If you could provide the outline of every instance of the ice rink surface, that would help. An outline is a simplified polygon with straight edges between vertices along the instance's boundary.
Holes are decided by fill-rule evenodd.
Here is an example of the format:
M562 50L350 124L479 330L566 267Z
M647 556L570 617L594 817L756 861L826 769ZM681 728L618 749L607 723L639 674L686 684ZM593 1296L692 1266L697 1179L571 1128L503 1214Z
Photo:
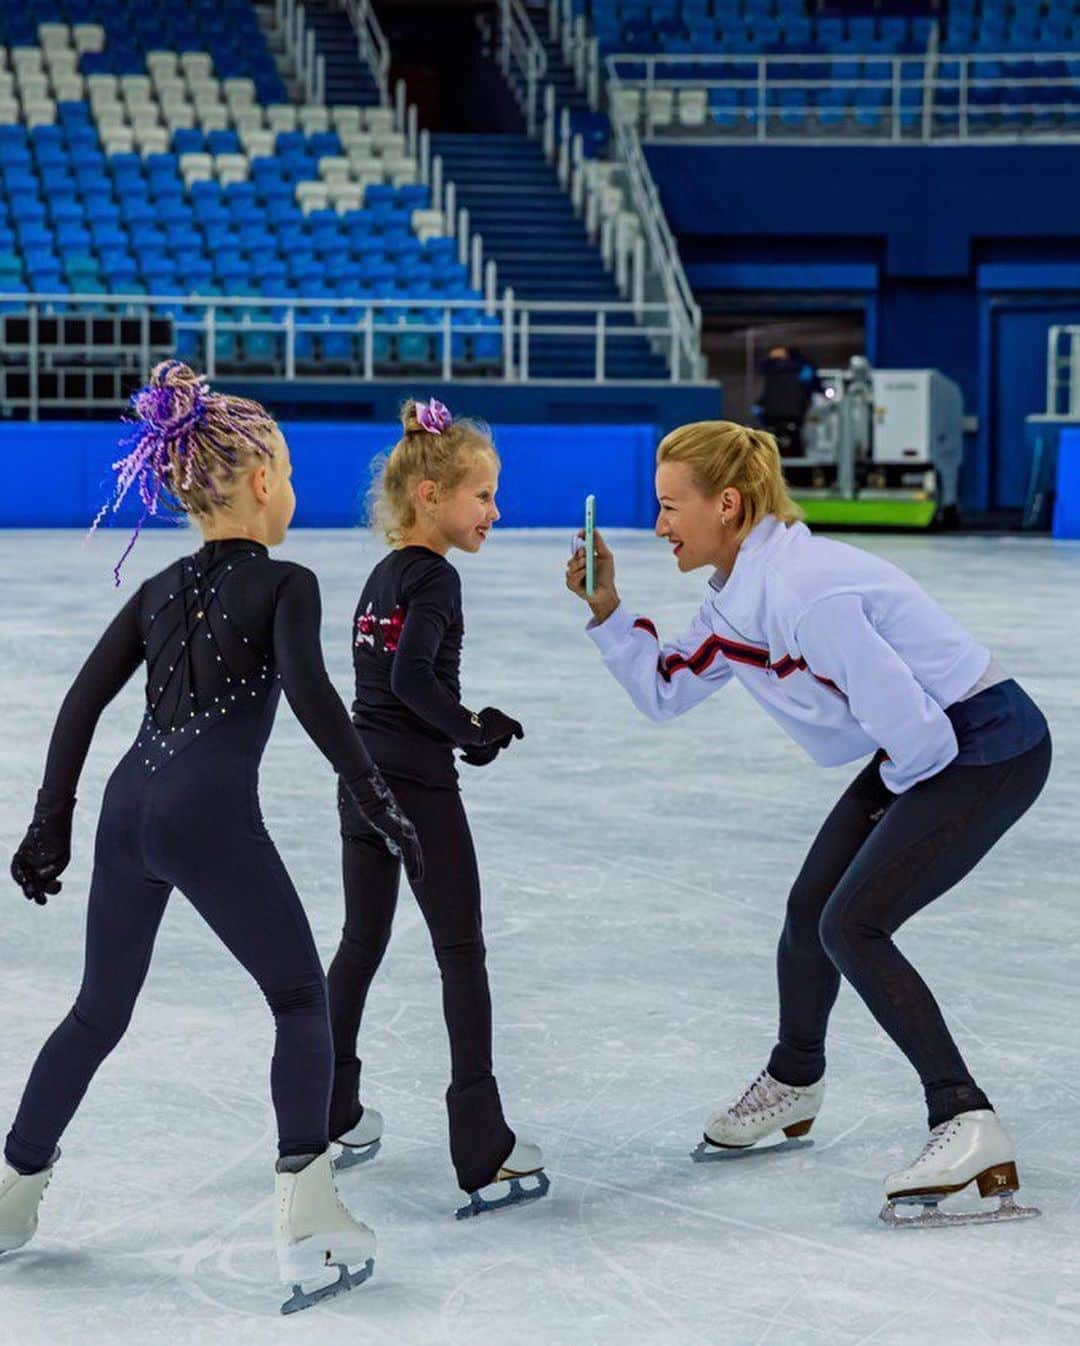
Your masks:
M480 557L458 557L466 598L465 701L499 705L523 720L528 737L487 769L461 768L481 863L496 1024L496 1069L511 1123L545 1146L552 1195L536 1205L457 1225L442 1098L448 1069L436 967L413 901L404 892L391 948L372 994L362 1042L368 1100L387 1116L383 1154L341 1178L343 1196L379 1234L375 1279L349 1297L283 1320L269 1236L275 1134L267 1091L272 1022L261 996L178 894L173 896L130 1033L102 1069L65 1139L34 1244L0 1260L0 1342L5 1346L363 1343L367 1346L886 1346L1080 1342L1080 952L1080 689L1074 645L1080 590L1080 548L1015 537L851 538L901 564L983 639L1044 706L1056 739L1056 764L1043 798L972 877L913 921L898 941L937 992L961 1046L1017 1143L1024 1199L1044 1209L1042 1220L960 1230L891 1232L877 1222L884 1174L916 1156L926 1133L921 1091L912 1071L845 985L832 1018L828 1096L808 1149L698 1166L688 1161L708 1107L741 1091L765 1062L775 1031L774 949L788 887L821 819L857 768L816 769L735 684L678 722L656 727L635 712L582 633L585 609L561 587L567 535L497 532ZM0 630L0 841L4 867L29 818L52 722L70 678L125 594L196 540L158 531L139 542L118 594L109 575L124 534L0 533L0 565L8 586ZM6 1130L34 1055L77 991L94 822L105 779L138 727L142 686L136 678L103 717L80 789L73 859L62 894L40 910L7 884L0 927L0 1126ZM305 900L322 954L333 954L342 912L333 777L283 703L261 774L265 817ZM278 553L312 566L322 579L327 657L342 695L351 696L350 624L357 593L380 548L367 533L295 533ZM673 635L693 613L706 575L679 576L665 547L646 534L612 535L623 599Z

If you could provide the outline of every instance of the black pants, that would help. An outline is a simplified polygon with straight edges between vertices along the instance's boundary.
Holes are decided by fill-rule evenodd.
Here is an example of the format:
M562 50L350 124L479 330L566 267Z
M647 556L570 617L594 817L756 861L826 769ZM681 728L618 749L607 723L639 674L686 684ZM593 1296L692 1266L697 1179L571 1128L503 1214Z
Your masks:
M82 984L71 1011L46 1042L35 1063L4 1152L14 1168L28 1173L45 1168L99 1065L123 1036L147 972L157 931L173 886L178 887L258 984L274 1014L277 1033L270 1077L282 1156L325 1151L332 1061L325 981L304 909L259 815L254 761L230 751L228 728L210 734L206 745L184 751L151 778L144 770L141 750L124 757L108 782L98 828L87 921L85 966ZM198 1054L176 1068L199 1071Z
M846 790L822 826L791 891L777 957L780 1004L779 1040L768 1066L773 1077L795 1086L813 1083L824 1074L826 1025L843 975L851 982L877 1020L917 1070L925 1090L931 1128L964 1111L991 1106L971 1076L927 986L891 939L905 921L962 879L1035 801L1050 771L1051 746L1050 737L1012 760L992 765L954 765L896 797L881 782L879 753Z
M460 1186L468 1192L488 1183L513 1148L515 1138L505 1121L492 1068L492 1019L482 928L479 879L474 848L462 802L457 790L432 788L399 778L387 778L402 808L415 825L425 854L425 876L413 889L429 930L442 979L444 1013L450 1041L451 1081L447 1094L451 1154ZM331 1103L330 1134L333 1139L359 1121L357 1038L368 990L388 945L402 867L349 801L343 801L343 865L346 911L342 940L328 974L336 1075Z

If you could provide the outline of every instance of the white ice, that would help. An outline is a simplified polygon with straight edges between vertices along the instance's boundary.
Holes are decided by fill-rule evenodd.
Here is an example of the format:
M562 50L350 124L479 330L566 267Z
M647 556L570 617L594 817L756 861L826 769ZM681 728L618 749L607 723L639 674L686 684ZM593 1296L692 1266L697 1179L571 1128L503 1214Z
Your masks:
M582 632L584 608L561 586L567 535L505 532L462 566L466 599L465 696L470 705L500 704L524 722L528 737L489 769L461 771L480 856L497 1031L496 1068L511 1123L546 1147L552 1195L533 1206L457 1225L442 1096L448 1071L437 975L424 927L406 892L361 1040L368 1098L388 1119L382 1155L342 1179L343 1194L380 1237L375 1279L355 1293L293 1319L281 1319L269 1239L274 1130L267 1090L272 1021L259 994L178 894L172 900L130 1032L99 1074L66 1137L34 1244L0 1260L0 1343L24 1346L362 1342L368 1346L764 1346L1061 1343L1080 1341L1080 1036L1077 1032L1080 710L1075 644L1080 548L1014 537L892 537L855 539L904 566L989 645L1044 706L1056 736L1057 762L1043 798L975 873L906 928L899 941L936 991L963 1050L1017 1142L1024 1197L1044 1218L1011 1226L892 1233L877 1222L883 1176L919 1152L926 1124L917 1078L850 989L843 988L831 1025L827 1102L808 1149L703 1166L688 1161L708 1107L739 1091L765 1063L775 1026L774 950L787 888L820 821L855 769L815 769L735 685L669 726L646 723L611 680ZM5 597L0 633L0 846L5 862L28 821L52 721L68 682L120 599L192 540L158 532L139 542L118 595L108 576L123 534L6 533L0 535ZM138 679L103 716L80 790L73 859L62 894L40 910L6 887L0 939L0 1132L6 1129L38 1047L70 1006L81 972L83 919L95 817L105 778L138 725ZM265 816L305 900L322 954L333 954L342 909L332 775L284 705L262 769ZM351 608L378 548L366 533L294 533L281 553L313 566L323 581L327 658L347 699ZM703 576L679 577L665 548L646 534L612 535L625 598L671 633L694 611Z

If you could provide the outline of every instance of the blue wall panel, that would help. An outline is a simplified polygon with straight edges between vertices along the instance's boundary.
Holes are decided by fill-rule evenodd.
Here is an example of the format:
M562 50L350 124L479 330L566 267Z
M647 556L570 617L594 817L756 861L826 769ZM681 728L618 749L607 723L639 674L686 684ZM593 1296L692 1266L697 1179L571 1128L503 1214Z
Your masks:
M612 526L651 526L654 518L653 478L657 433L653 425L509 425L496 431L496 442L504 464L498 501L505 526L572 528L581 522L584 494L596 492L602 522ZM114 423L9 423L0 428L0 527L87 527L108 496L120 430ZM360 522L374 458L392 446L400 432L398 426L287 421L281 426L290 444L298 503L295 526L323 527L352 526ZM114 522L130 526L141 513L136 491L131 493Z
M1080 539L1080 428L1067 428L1062 430L1059 440L1055 506L1053 520L1053 536L1064 539Z
M969 275L973 239L1025 239L1034 241L1080 237L1080 176L1075 172L1077 152L1073 146L827 146L757 145L718 147L649 145L646 152L674 233L691 237L721 236L754 240L771 237L885 239L884 268L893 276L933 277Z

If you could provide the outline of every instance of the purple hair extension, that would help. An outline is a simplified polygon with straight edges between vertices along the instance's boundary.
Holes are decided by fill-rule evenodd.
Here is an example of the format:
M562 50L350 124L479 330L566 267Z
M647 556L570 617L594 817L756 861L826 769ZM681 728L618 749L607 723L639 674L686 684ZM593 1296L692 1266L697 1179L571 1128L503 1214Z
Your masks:
M271 450L244 424L245 420L269 420L263 409L242 399L227 399L210 391L203 376L190 382L163 385L173 370L187 368L175 359L155 369L154 382L132 393L127 419L135 421L133 432L120 440L119 447L127 453L111 465L117 476L113 494L96 515L87 536L92 535L108 512L116 513L133 486L137 485L143 509L128 543L113 572L116 586L120 584L120 570L136 543L147 518L158 514L162 507L172 512L186 512L180 494L200 486L219 506L224 500L199 448L209 448L231 467L239 461L235 447L220 437L222 431L246 441L256 451L271 455Z

